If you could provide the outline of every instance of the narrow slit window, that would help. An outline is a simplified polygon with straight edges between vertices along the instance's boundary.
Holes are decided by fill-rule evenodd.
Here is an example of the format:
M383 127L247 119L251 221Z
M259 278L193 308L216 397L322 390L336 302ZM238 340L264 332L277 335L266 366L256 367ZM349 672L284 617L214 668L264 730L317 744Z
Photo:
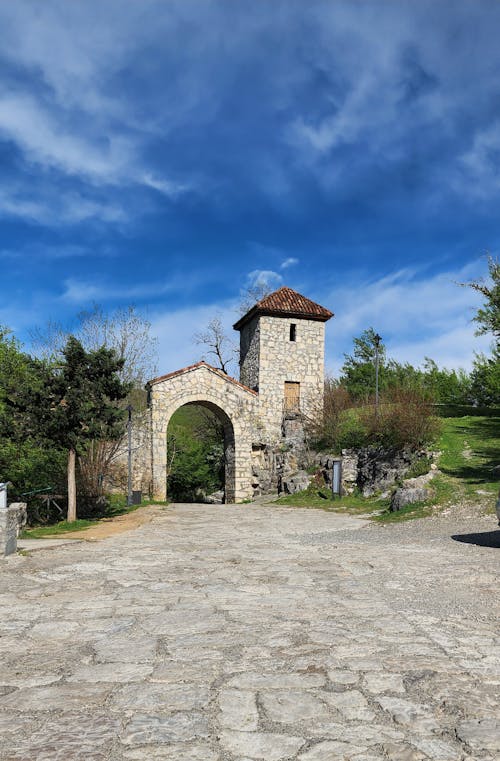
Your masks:
M290 341L295 342L296 340L296 324L290 324Z

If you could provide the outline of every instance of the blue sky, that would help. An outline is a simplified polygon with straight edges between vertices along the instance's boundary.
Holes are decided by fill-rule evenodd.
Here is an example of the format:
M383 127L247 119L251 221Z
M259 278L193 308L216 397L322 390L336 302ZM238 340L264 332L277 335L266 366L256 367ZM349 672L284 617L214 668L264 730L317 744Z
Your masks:
M419 364L427 354L446 366L470 366L474 350L486 349L489 341L475 337L471 319L478 302L473 292L455 283L486 274L485 252L499 252L500 150L500 4L494 0L383 1L263 0L105 0L20 0L0 3L0 261L2 269L0 320L29 344L29 330L50 320L68 321L94 301L109 310L132 303L150 319L161 346L159 371L166 372L200 357L191 336L217 312L228 327L236 318L241 289L258 280L293 287L336 312L327 332L327 365L335 371L354 336L370 325L383 335L392 356Z

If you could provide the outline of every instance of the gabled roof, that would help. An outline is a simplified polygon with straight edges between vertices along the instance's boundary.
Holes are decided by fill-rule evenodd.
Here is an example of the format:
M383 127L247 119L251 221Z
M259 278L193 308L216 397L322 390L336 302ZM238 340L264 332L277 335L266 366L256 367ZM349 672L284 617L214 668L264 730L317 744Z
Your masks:
M258 302L243 316L232 326L236 330L240 330L243 326L257 315L284 316L320 321L325 322L334 316L332 312L302 295L289 287L284 286L265 297Z
M148 387L167 380L176 376L190 372L202 367L206 368L210 371L220 376L224 380L233 384L254 395L257 395L257 392L251 389L225 373L221 370L212 366L204 361L200 361L200 362L155 378L147 382L145 387Z

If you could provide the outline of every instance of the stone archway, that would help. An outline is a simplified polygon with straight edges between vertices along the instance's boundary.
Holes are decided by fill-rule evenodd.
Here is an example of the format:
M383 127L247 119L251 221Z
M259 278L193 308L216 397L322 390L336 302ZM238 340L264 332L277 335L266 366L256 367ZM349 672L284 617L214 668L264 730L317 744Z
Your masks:
M151 462L153 498L165 500L167 483L167 432L169 420L178 408L187 404L201 404L215 412L223 422L228 435L228 468L226 472L226 501L240 502L253 496L251 480L252 466L252 427L257 409L258 397L255 392L204 362L155 379L148 384L151 419Z
M219 406L207 400L200 400L198 401L186 402L175 410L170 417L179 409L188 406L198 406L207 409L214 414L222 426L223 430L224 446L224 484L225 502L230 503L235 501L235 491L236 493L235 478L236 473L235 466L235 439L234 428L231 420L224 410ZM169 461L168 440L164 443L167 448L166 453L167 462ZM170 420L167 423L167 431Z

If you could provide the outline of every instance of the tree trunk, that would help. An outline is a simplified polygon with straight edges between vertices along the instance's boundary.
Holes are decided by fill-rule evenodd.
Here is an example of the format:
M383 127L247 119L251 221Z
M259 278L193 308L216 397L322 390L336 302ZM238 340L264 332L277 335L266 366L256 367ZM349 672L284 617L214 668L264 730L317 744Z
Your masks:
M70 448L68 455L67 477L68 483L68 504L67 521L70 522L75 521L77 517L76 508L76 480L75 473L76 453L74 449Z

